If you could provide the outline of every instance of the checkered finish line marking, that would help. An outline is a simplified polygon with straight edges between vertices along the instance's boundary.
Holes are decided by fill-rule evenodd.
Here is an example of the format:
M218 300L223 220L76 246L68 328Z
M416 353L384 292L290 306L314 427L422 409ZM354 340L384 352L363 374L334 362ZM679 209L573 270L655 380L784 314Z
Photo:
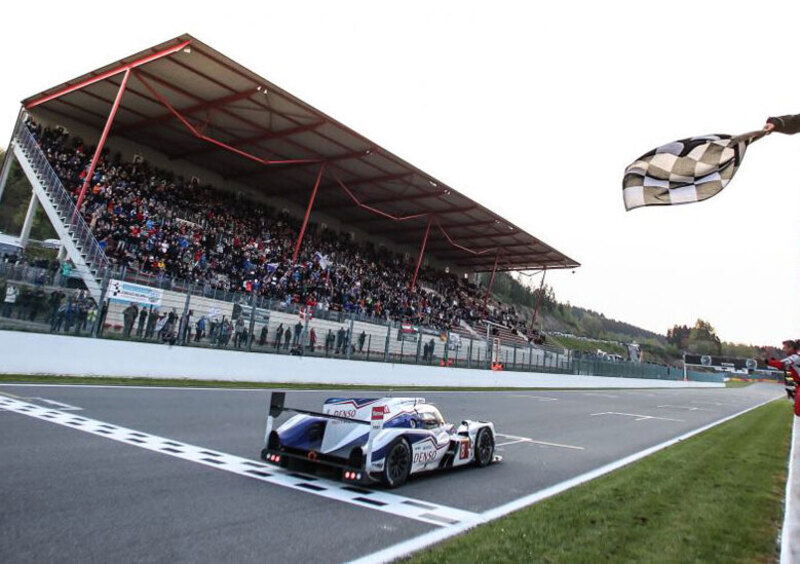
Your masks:
M176 441L54 409L39 406L0 395L0 409L24 415L116 441L272 484L370 509L443 527L453 526L477 519L478 514L429 502L292 472L256 461Z

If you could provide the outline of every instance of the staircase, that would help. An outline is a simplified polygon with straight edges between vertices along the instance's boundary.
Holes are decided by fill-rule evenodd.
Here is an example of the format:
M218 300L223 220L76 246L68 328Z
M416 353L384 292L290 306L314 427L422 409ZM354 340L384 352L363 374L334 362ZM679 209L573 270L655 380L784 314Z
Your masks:
M72 197L66 190L33 136L23 121L19 120L15 129L11 144L11 149L32 187L37 198L57 233L62 244L65 248L69 258L75 266L74 272L79 274L93 298L99 303L102 291L102 280L111 270L110 262L82 217L78 214Z

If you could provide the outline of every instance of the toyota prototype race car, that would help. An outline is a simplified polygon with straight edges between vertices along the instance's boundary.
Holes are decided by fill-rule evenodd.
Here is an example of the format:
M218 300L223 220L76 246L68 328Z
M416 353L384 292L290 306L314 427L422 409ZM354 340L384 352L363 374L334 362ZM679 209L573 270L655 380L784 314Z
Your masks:
M413 474L434 470L470 465L484 467L501 460L495 453L494 425L490 422L465 420L458 425L446 423L438 409L421 398L332 398L325 401L322 412L316 412L284 406L285 393L275 391L271 396L265 436L265 444L260 457L266 462L286 467L296 460L339 471L344 481L362 483L381 482L389 488L399 487ZM274 430L274 419L284 412L295 412L293 416Z

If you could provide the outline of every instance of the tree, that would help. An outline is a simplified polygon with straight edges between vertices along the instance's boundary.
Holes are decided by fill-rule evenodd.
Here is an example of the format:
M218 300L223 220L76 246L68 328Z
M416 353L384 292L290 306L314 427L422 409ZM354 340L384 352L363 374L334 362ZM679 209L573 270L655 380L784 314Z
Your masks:
M32 188L16 160L11 168L7 184L0 200L0 231L13 235L19 234L22 228L32 192ZM36 213L30 234L31 238L39 240L58 237L57 236L46 215L40 206ZM0 163L5 157L5 151L0 150Z
M698 318L693 328L690 331L687 342L687 348L692 352L700 354L721 354L722 350L722 344L713 327L710 323Z
M667 342L682 350L687 348L687 342L689 337L690 331L689 327L685 325L676 325L667 331Z

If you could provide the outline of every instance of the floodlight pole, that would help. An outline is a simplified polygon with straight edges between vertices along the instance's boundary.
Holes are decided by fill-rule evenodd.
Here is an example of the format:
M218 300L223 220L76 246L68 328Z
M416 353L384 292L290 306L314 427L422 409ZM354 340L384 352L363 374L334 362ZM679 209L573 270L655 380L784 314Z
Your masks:
M74 222L80 211L85 195L94 175L95 169L114 121L115 116L118 110L126 88L127 82L131 72L129 67L125 72L114 102L94 154L79 194L72 220Z
M432 216L429 216L426 228L425 233L420 249L418 256L414 273L411 284L411 291L413 292L415 289L418 275L419 271L422 261L429 236L432 220Z
M484 308L487 308L488 302L493 284L495 279L498 264L499 256L499 249L495 258L495 259L491 277L489 282L487 288L484 300Z
M323 162L318 173L307 207L304 218L295 246L292 259L292 265L296 264L296 263L307 226L310 215L318 190L327 163Z

